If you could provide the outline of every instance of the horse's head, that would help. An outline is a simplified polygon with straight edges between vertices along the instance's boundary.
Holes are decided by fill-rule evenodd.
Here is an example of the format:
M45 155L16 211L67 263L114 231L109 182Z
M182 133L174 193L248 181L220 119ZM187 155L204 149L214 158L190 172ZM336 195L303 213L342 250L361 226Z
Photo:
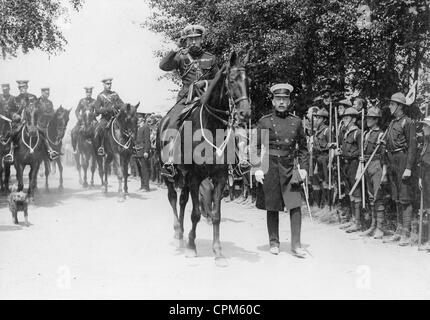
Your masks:
M24 122L30 137L34 137L37 136L37 130L38 132L37 123L37 112L36 108L34 104L30 104L25 108L23 109L22 114L22 121Z
M246 123L249 119L251 115L251 101L249 97L249 78L247 77L246 70L239 60L237 53L233 51L230 56L230 58L226 68L226 85L229 93L230 103L233 105L236 118L239 123Z
M60 106L56 111L54 116L56 124L57 136L57 140L61 140L64 136L66 131L66 128L70 118L70 115L71 109L68 110Z
M133 106L132 104L128 103L125 104L120 108L119 113L117 117L118 121L123 129L124 130L128 131L135 132L137 128L137 118L136 113L138 108L140 104L140 101L137 105Z

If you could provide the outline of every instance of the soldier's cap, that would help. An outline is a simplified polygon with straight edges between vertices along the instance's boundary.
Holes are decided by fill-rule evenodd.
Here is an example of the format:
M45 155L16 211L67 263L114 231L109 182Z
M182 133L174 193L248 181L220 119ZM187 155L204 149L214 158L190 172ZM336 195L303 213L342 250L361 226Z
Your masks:
M48 87L45 87L41 88L42 93L43 92L46 91L50 91L50 88Z
M108 83L112 83L113 79L114 78L108 77L110 78L105 78L101 80L101 82L107 84Z
M4 88L10 88L10 84L2 84L1 87Z
M88 87L84 87L84 90L87 91L92 91L93 89L93 87L92 87L86 86Z
M347 99L344 99L342 100L337 103L338 105L342 105L347 107L349 107L347 108L352 107L352 103L351 101Z
M204 35L206 30L203 26L199 25L187 25L182 31L182 37L187 38L196 37L200 37Z
M287 83L278 83L280 84L276 84L271 87L270 90L274 97L290 97L291 92L294 90L293 86Z
M420 123L430 126L430 116L427 117L423 119L423 120L418 123Z
M322 109L319 109L317 113L313 115L316 117L322 117L329 118L329 114L327 110L324 108L320 108Z
M341 117L350 116L354 116L358 117L360 114L355 108L351 107L349 108L347 108L343 114L342 113Z
M28 86L29 80L17 80L18 88L25 87L27 87Z
M370 109L369 107L366 117L382 118L380 117L382 117L382 113L380 109L375 107L371 107Z
M387 100L391 101L396 102L406 106L408 106L406 102L406 98L404 94L400 92L397 92L390 97L392 98Z
M145 115L145 113L141 112L136 112L137 117L143 118Z

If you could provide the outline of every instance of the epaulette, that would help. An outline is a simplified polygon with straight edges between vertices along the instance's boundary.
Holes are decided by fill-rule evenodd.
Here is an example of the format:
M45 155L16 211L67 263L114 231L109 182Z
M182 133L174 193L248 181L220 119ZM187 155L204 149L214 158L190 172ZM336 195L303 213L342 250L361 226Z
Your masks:
M264 119L268 117L272 116L272 113L268 113L270 114L264 115L260 118L261 119L259 120Z
M293 116L292 117L300 119L301 118L296 115L292 113L289 113L289 116Z

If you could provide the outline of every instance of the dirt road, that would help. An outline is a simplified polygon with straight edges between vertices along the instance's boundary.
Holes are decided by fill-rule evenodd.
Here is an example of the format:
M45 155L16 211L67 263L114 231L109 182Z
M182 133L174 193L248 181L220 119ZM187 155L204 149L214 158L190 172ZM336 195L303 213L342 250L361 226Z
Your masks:
M152 299L259 299L358 298L430 298L430 254L418 252L416 247L404 248L383 244L379 241L360 239L356 236L347 235L336 227L304 219L302 239L312 257L302 261L288 254L289 220L285 213L281 218L282 253L278 256L271 255L268 250L264 212L234 203L224 204L221 231L223 249L230 265L226 268L216 268L211 250L212 228L202 220L197 229L198 258L189 259L172 245L173 230L171 210L167 201L165 189L157 189L150 193L139 193L137 180L131 179L130 198L121 204L113 192L103 196L99 189L85 191L79 186L74 168L66 168L65 191L56 190L57 176L51 178L52 191L48 193L41 190L29 212L31 227L14 226L3 196L0 211L0 298L73 299L109 298ZM190 230L189 206L186 221L186 231ZM111 178L111 191L117 190L115 179Z

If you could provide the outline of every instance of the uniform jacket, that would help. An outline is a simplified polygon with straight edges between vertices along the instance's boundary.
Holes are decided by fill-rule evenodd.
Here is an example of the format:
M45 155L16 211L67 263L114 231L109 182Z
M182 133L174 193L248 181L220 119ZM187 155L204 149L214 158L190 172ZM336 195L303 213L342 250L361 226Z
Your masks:
M145 153L150 154L151 148L151 130L149 126L146 124L144 124L138 128L135 143L135 147L137 152L136 157L143 157Z
M343 137L342 146L341 145L342 153L342 158L349 159L355 159L361 156L361 131L355 124L347 129Z
M398 151L402 149L407 155L407 159L406 168L411 170L414 166L416 162L417 150L416 127L414 122L410 118L405 115L393 120L388 128L388 132L386 138L386 147L388 152L394 152Z
M12 114L12 113L16 113L18 108L16 104L15 97L11 95L6 96L2 94L1 96L0 94L0 113L2 114L10 117Z
M97 96L94 107L96 114L96 116L101 114L101 117L109 121L115 113L116 110L122 107L124 103L116 92L112 91L107 91L105 90Z
M36 106L37 100L38 100L36 96L32 94L28 93L24 93L26 94L21 94L16 97L15 100L16 105L17 109L16 112L20 112L24 109L28 109L26 108L32 105L32 106Z
M80 100L77 107L76 106L75 114L77 119L80 119L82 113L88 110L92 113L95 113L95 104L96 100L92 98L84 98Z
M181 100L187 95L189 87L192 83L198 80L212 80L218 71L217 62L215 56L207 52L203 52L200 56L194 57L186 50L181 50L177 52L173 51L169 52L161 61L159 67L164 71L178 71L182 81L182 87L178 95L177 101Z
M53 104L49 99L45 99L41 97L37 100L36 106L38 114L37 121L37 126L41 129L46 129L48 125L48 124L54 116L55 113Z
M365 132L364 141L364 153L366 160L370 157L376 148L378 144L379 139L381 138L384 133L379 127L376 127ZM375 159L383 160L383 156L385 152L385 145L381 144L374 158Z
M258 123L257 128L258 134L257 145L268 153L268 169L265 176L263 185L259 184L257 192L257 208L264 210L279 211L288 210L302 206L302 198L300 189L294 189L290 182L293 174L295 158L297 158L301 168L307 169L307 143L301 119L291 114L289 114L284 117L275 113L262 117Z
M324 151L328 151L329 136L330 134L328 126L325 124L321 124L318 128L315 133L314 146L314 150L318 153Z

